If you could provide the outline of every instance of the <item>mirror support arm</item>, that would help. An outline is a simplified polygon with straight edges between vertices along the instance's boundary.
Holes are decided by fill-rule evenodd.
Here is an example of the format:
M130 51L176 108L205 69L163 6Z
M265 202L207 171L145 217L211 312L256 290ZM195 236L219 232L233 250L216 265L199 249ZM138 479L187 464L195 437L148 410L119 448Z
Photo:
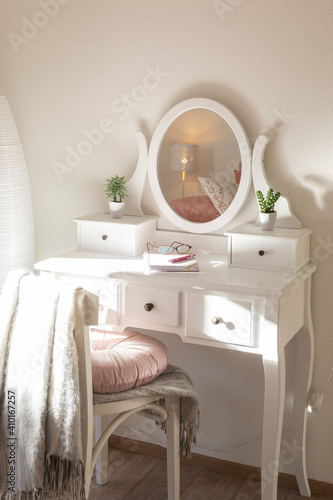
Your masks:
M254 145L252 161L252 173L255 192L260 189L263 193L267 192L270 186L267 179L264 167L264 153L270 137L263 135L259 136ZM291 210L289 199L281 196L277 203L277 218L276 227L289 228L301 228L302 226L299 220L294 215ZM258 218L256 225L260 225L260 222Z

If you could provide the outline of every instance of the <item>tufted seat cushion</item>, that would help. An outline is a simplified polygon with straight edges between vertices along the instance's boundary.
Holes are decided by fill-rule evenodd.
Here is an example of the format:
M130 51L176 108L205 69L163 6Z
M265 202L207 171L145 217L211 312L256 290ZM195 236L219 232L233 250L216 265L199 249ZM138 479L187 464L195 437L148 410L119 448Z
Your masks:
M90 339L92 368L93 390L96 393L112 393L124 391L147 383L153 380L166 369L168 362L168 353L164 344L158 340L134 331L126 331L119 333L112 332L94 328L95 329L91 329Z

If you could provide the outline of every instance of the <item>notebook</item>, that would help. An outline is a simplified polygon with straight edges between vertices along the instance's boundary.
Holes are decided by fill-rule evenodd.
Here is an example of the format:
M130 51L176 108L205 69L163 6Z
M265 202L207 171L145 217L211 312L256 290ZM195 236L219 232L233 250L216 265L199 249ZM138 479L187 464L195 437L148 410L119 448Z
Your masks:
M182 255L176 254L162 254L155 252L145 252L143 255L144 260L148 269L151 271L174 272L199 272L199 266L194 254L190 254L192 253ZM176 259L180 257L186 257L186 259L176 262L172 262L173 259Z

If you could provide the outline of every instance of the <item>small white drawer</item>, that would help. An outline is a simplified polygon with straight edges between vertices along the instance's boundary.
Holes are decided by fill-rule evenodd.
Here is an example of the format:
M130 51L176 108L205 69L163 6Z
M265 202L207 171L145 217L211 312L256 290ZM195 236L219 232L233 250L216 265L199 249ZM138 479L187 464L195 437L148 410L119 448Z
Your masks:
M310 261L310 235L312 231L308 229L297 229L277 228L272 231L263 231L261 227L247 224L228 232L228 245L229 265L239 267L276 270L291 270L295 272Z
M173 290L167 290L156 288L149 288L132 285L124 285L123 306L123 312L125 319L134 320L147 323L148 328L150 324L174 326L179 326L180 316L180 292Z
M185 301L186 307L186 336L196 338L213 340L219 342L228 343L237 345L250 346L254 346L253 321L253 304L251 300L233 299L217 295L186 293L186 297Z
M230 264L241 267L248 267L274 269L292 269L294 262L294 241L280 240L262 237L252 238L242 235L236 235L238 236L233 236L232 241Z
M83 249L115 254L119 254L136 256L142 253L147 249L146 245L148 241L153 244L155 239L156 222L156 218L152 216L134 217L136 216L124 216L120 219L112 219L110 214L99 213L82 217L74 220L78 223L78 240L79 248Z

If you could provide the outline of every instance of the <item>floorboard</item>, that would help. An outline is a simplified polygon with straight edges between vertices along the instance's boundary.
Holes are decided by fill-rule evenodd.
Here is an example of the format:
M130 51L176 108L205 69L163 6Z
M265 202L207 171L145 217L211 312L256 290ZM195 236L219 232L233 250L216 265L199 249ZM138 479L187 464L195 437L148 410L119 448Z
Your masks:
M119 449L109 448L109 458L108 483L104 486L97 485L93 479L90 491L89 500L167 500L167 486L166 463L165 459ZM204 469L196 465L181 464L181 500L260 500L260 482L236 475ZM297 491L284 487L279 487L277 500L308 500L308 498L300 495ZM333 500L333 497L327 497L312 495L310 500Z

